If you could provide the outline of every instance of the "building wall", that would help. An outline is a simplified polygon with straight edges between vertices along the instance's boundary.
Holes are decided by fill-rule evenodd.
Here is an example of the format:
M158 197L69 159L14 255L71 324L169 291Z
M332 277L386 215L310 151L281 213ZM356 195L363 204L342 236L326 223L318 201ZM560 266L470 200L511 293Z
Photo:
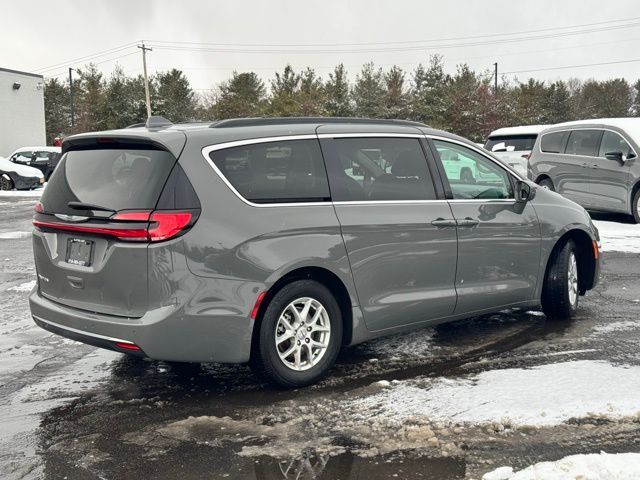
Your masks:
M25 146L36 146L45 145L46 140L43 79L41 76L4 69L0 68L0 156L6 157L17 148ZM20 83L20 89L14 89L14 83Z

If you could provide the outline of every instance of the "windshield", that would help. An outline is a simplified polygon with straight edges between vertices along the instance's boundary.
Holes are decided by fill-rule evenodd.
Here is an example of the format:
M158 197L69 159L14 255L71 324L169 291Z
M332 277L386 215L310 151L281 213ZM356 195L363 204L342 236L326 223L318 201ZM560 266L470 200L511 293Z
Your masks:
M531 134L529 135L515 135L493 136L488 139L484 147L487 151L508 151L506 152L515 151L531 151L535 143L537 136L536 134Z
M116 211L127 209L154 209L165 182L176 160L169 152L158 150L124 149L98 149L66 152L51 178L42 197L42 203L46 211L58 213L77 214L77 210L69 208L67 204L72 201L94 204Z

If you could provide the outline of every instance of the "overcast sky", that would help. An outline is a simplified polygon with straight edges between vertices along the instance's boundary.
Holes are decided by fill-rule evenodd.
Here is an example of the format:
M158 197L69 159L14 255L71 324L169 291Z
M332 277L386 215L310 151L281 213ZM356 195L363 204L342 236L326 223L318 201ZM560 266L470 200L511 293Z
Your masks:
M546 81L571 77L603 79L622 76L633 82L640 77L640 2L636 0L467 0L421 1L328 0L318 1L286 0L251 1L161 0L25 0L3 4L0 67L65 77L69 66L79 68L91 60L108 75L117 61L131 76L142 72L142 58L134 43L144 39L154 50L147 55L150 72L176 67L186 72L194 89L206 91L231 75L232 71L254 71L266 79L289 62L298 70L311 65L325 78L337 63L343 62L354 77L364 62L372 61L385 68L395 63L409 72L435 52L443 55L447 71L455 71L456 64L465 62L477 70L493 69L493 62L498 62L500 72L522 72L508 75L524 79L532 76ZM626 63L548 70L558 67L621 61Z

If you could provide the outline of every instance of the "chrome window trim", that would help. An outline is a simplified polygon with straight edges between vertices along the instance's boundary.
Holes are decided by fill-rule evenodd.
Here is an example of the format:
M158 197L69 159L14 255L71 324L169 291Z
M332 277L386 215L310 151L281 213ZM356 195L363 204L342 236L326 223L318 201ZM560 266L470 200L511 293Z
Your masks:
M442 199L434 199L430 200L366 200L344 201L334 201L333 204L337 206L350 206L373 205L410 205L417 205L439 203L446 203L450 200Z
M263 204L252 202L241 195L210 158L210 153L214 151L243 146L282 141L280 142L295 140L307 140L311 139L318 140L317 134L304 134L302 135L296 135L255 138L222 143L204 147L201 152L205 160L218 176L227 186L241 201L250 206L260 208L288 207L311 206L331 206L333 202L295 202L273 203L267 203Z
M82 335L113 342L117 342L129 344L135 344L131 341L102 335L62 325L42 318L34 315L34 319L35 318L42 322L57 328Z
M550 134L557 133L571 132L577 130L597 130L608 131L618 135L628 144L635 156L634 158L638 158L637 152L635 150L632 143L624 134L610 128L604 127L579 127L577 126L574 128L559 129L540 134L540 140L538 143L538 149L539 153L547 155L556 155L587 158L600 158L604 159L607 157L601 157L597 155L592 156L586 155L564 153L548 152L542 150L541 147L543 137Z

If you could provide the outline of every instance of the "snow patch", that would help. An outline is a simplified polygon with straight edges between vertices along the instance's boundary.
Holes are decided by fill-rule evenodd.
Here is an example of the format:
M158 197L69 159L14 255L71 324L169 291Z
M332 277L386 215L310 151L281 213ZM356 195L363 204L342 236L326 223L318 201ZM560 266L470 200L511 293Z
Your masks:
M540 462L514 474L512 467L501 467L482 476L482 480L574 480L578 479L591 480L630 480L640 478L640 453L609 454L603 452L599 454L575 455L569 456L554 462Z
M36 284L36 280L31 280L33 281L26 282L21 284L17 286L11 287L7 289L8 291L23 292L29 292L33 289Z
M616 251L636 253L640 253L640 225L619 223L606 221L593 221L599 232L603 251Z
M608 324L600 325L594 327L594 331L599 334L610 333L614 332L632 330L640 327L640 323L637 321L620 321L618 322L613 322Z
M470 378L456 379L435 379L423 384L400 382L372 396L354 401L352 405L365 411L375 411L378 415L399 421L414 417L426 417L430 420L480 424L499 422L515 425L530 425L549 426L559 424L575 417L586 417L590 415L602 415L613 418L635 415L640 411L640 366L614 366L606 362L585 360L539 366L529 369L507 369L486 371Z
M15 231L11 232L0 232L0 239L18 239L27 238L31 236L33 232L18 231Z
M4 191L0 191L0 197L28 197L39 198L42 194L45 188L39 188L32 190L18 190Z

